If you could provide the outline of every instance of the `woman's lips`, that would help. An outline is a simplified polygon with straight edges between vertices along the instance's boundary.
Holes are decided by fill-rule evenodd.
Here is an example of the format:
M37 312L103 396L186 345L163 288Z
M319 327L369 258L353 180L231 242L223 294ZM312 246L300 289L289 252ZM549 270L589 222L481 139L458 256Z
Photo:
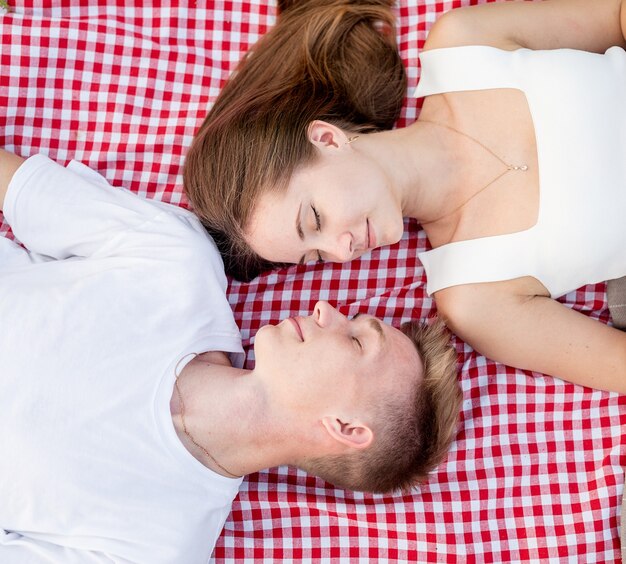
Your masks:
M376 247L376 237L373 229L368 218L367 223L367 247L368 249L372 249Z

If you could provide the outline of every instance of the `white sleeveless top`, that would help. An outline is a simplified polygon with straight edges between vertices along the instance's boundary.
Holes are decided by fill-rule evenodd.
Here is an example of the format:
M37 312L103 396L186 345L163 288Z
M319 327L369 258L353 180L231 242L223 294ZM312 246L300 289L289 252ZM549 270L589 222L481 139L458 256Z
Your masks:
M427 273L427 292L431 294L441 289L461 284L508 280L531 275L541 282L554 299L582 286L626 275L626 53L619 47L610 48L604 55L568 49L537 51L526 49L506 51L484 45L431 50L421 54L422 75L415 94L419 97L448 92L508 88L520 89L526 96L535 130L538 158L540 191L538 220L535 226L525 231L450 243L418 255Z

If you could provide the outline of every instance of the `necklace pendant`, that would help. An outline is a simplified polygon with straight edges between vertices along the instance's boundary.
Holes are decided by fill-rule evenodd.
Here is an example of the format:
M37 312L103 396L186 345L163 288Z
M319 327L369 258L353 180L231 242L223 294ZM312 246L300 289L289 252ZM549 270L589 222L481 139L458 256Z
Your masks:
M508 165L508 169L510 170L517 171L522 171L524 172L528 170L528 165L524 164L522 165Z

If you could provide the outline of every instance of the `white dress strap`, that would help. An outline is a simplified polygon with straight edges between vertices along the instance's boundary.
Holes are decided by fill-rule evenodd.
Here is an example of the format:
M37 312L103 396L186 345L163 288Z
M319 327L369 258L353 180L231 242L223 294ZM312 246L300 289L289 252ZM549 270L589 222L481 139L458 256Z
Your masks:
M520 88L516 70L516 62L520 53L527 49L509 51L487 46L465 46L435 49L422 52L419 56L421 67L421 73L419 82L414 92L414 97L420 97L447 92L504 88Z
M427 293L431 295L439 290L449 287L471 283L478 283L508 280L528 276L536 276L541 267L539 255L532 229L502 236L495 236L450 243L426 252L419 253L418 256L425 269L427 277Z

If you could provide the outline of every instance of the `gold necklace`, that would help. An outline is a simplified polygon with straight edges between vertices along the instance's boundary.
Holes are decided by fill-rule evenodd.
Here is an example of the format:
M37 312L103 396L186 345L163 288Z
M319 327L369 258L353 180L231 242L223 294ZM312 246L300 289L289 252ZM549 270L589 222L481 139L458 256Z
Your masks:
M453 214L466 205L472 199L509 172L515 171L526 172L529 168L527 164L515 165L507 162L492 150L477 139L470 135L449 125L434 121L424 119L420 119L419 122L432 124L452 131L460 135L469 139L481 147L493 156L507 168L453 210L438 218L427 222L420 222L424 225L436 222L448 216Z
M178 375L176 375L175 386L177 393L180 405L181 411L181 418L183 429L185 434L194 445L198 448L222 470L232 478L240 478L241 476L233 473L229 471L216 460L215 457L210 454L207 449L198 443L193 437L188 430L186 424L184 415L185 411L183 399L178 384Z

